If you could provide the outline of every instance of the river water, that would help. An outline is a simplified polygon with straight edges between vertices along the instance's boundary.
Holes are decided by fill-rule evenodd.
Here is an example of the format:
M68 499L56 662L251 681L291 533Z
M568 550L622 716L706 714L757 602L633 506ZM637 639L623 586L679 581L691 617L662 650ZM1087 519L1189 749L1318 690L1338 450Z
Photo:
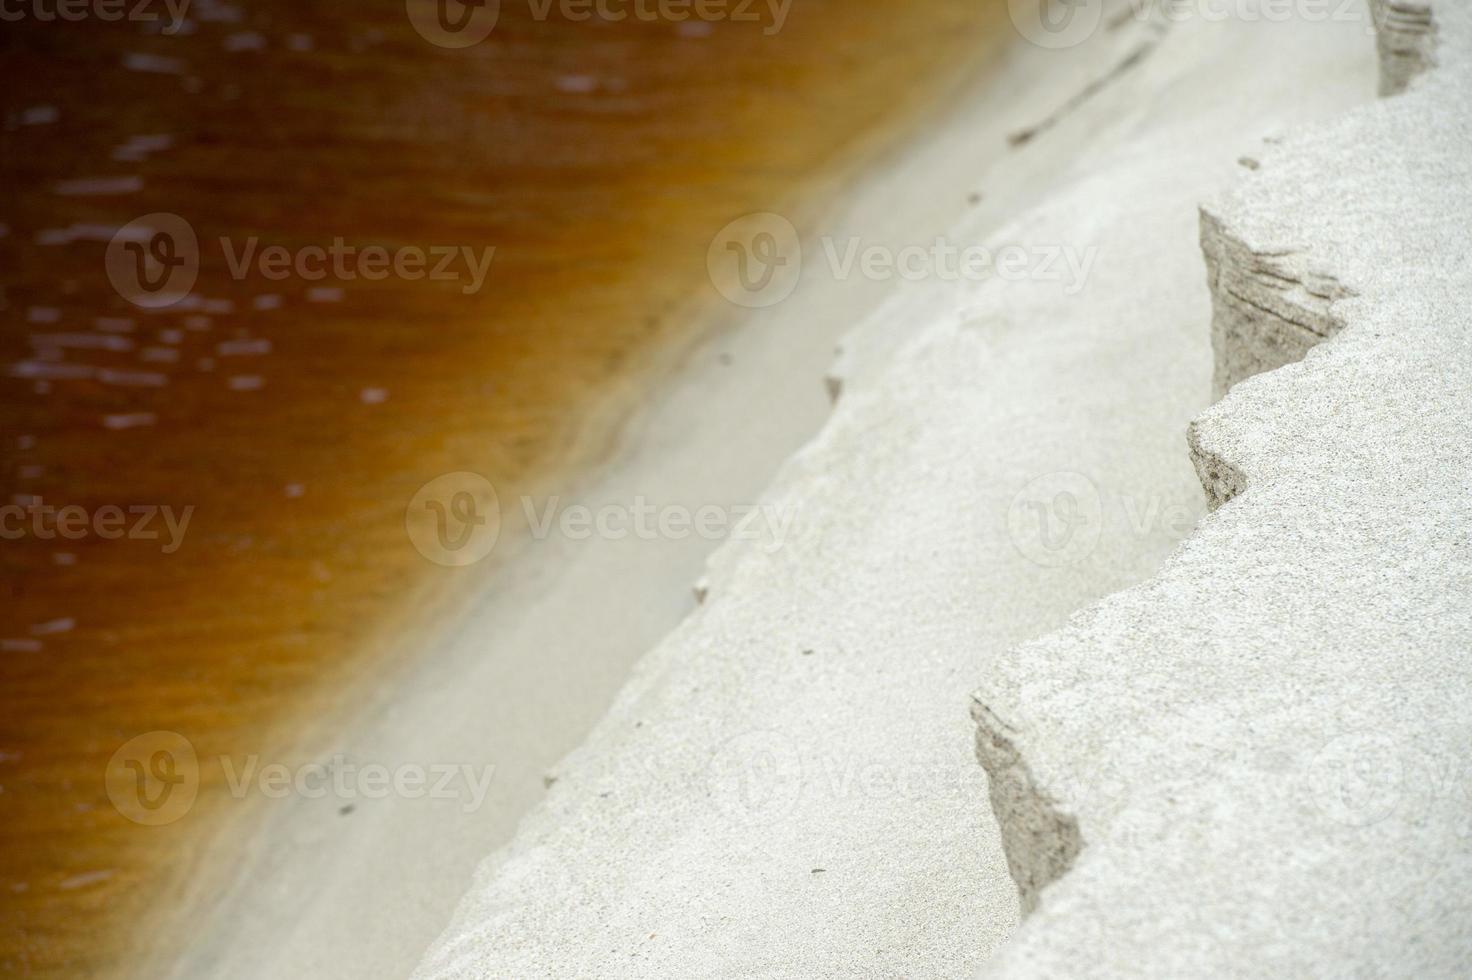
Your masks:
M37 0L0 31L0 479L6 511L0 550L0 698L0 966L7 975L121 975L139 950L173 941L140 930L147 911L173 899L225 790L224 774L201 762L194 803L179 813L118 805L119 779L139 777L145 803L176 775L153 754L127 759L129 741L148 732L178 732L202 761L285 739L345 677L403 653L377 642L406 628L453 576L406 535L405 509L421 488L446 472L483 473L507 500L551 471L595 462L666 352L723 322L705 268L711 235L741 214L820 202L949 88L996 20L992 5L968 0L793 0L790 7L709 5L719 15L674 20L681 5L603 3L610 16L582 18L580 4L500 3L493 28L473 45L447 46L430 7L404 3L194 2L177 26L162 1L127 0L117 21L95 4L68 21Z

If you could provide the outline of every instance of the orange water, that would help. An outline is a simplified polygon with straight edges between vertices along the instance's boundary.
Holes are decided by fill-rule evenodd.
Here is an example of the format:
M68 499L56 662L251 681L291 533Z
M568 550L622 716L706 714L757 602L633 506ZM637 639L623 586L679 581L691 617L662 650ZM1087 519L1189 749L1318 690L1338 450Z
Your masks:
M0 713L0 966L8 975L116 974L167 940L140 926L208 856L197 847L222 792L220 773L208 771L189 817L164 827L139 827L110 806L102 775L115 749L140 732L183 732L204 759L286 739L328 688L375 655L375 639L413 625L415 609L447 588L444 573L407 542L403 509L421 484L449 470L476 470L511 495L555 468L587 464L668 352L719 321L704 270L712 233L739 214L820 201L949 85L988 42L996 11L973 0L795 0L779 32L773 23L573 22L506 1L492 35L467 50L443 50L417 35L400 3L264 3L195 6L193 33L161 37L139 22L15 23L1 30L0 235L0 472L4 500L80 506L89 519L106 507L193 509L176 551L157 516L144 529L162 538L25 537L1 540L3 709ZM496 246L489 275L476 293L455 282L234 278L215 243L272 245ZM186 218L204 247L193 299L171 310L144 312L117 294L104 271L105 232L152 211ZM137 176L142 187L64 186L58 181Z

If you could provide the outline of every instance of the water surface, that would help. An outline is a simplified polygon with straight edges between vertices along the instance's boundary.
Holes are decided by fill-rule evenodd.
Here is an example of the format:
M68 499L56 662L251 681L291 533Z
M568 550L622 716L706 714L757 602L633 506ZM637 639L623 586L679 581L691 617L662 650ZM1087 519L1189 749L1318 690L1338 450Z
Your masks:
M771 23L537 20L525 4L503 3L495 30L479 45L456 51L426 43L397 3L194 3L186 29L171 37L140 21L21 22L5 25L0 99L0 475L6 503L81 507L88 530L66 537L34 529L0 542L2 709L0 713L0 967L13 976L123 973L139 951L179 942L149 929L150 912L175 902L209 855L202 834L230 805L216 756L272 751L343 692L347 678L411 655L391 642L462 576L426 561L405 538L404 507L424 482L456 469L483 473L510 499L556 470L595 460L670 351L728 319L705 280L705 251L714 231L749 210L811 210L956 80L981 47L995 12L973 0L795 0L780 31ZM233 275L221 237L234 257L249 246L311 247L496 249L483 284L469 293L466 280L268 278L259 267ZM162 730L183 734L201 760L199 797L184 817L160 827L140 826L112 806L102 777L116 750L135 735ZM113 231L155 211L182 217L201 242L199 276L187 299L167 309L141 310L118 293L104 267ZM106 538L95 519L111 506L130 515L123 538ZM190 521L171 535L162 510Z

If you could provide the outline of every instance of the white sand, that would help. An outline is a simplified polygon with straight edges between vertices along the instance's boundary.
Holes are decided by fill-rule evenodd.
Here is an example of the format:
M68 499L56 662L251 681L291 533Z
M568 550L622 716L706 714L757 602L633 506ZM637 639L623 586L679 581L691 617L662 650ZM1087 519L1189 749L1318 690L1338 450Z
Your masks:
M1472 320L1466 301L1472 289L1472 8L1438 0L1396 5L1397 31L1413 35L1382 45L1382 91L1407 93L1295 132L1261 154L1259 166L1203 206L1202 242L1211 271L1218 378L1235 387L1191 424L1191 450L1217 510L1155 577L1079 615L1069 628L1008 653L977 693L978 752L988 768L1014 866L1041 906L983 976L1466 977L1472 974L1472 660L1472 465ZM1075 778L1107 770L1111 780Z
M604 722L560 768L560 781L507 847L485 861L454 920L415 974L425 980L493 976L767 977L960 976L977 967L1014 926L1018 904L983 783L976 775L959 684L980 676L1015 642L1063 623L1073 609L1151 573L1192 526L1204 503L1182 443L1187 420L1210 400L1209 301L1197 243L1196 202L1230 180L1255 137L1363 100L1373 91L1373 53L1363 25L1247 22L1181 24L1167 32L1131 25L1075 54L1106 69L1142 42L1154 51L985 176L984 191L1050 175L1050 192L993 238L993 243L1099 249L1093 273L1077 293L1050 281L916 286L846 341L842 399L830 424L781 471L765 503L799 513L799 533L778 550L731 545L713 561L707 604L645 659ZM1035 504L1055 535L1074 520L1071 547L1041 537ZM953 237L972 241L985 227L962 219ZM1078 90L1048 92L1060 106Z
M964 695L992 653L1060 624L1072 608L1148 575L1184 532L1159 516L1173 508L1194 518L1202 503L1180 443L1185 421L1209 399L1208 304L1195 247L1194 200L1226 181L1253 135L1363 99L1374 81L1362 30L1265 24L1178 26L1155 53L1023 148L1009 151L1004 136L1047 118L1153 34L1133 24L1063 55L1017 44L996 76L980 80L937 127L866 181L817 231L919 245L943 231L974 242L1050 195L1055 201L1006 233L1005 241L1108 242L1114 250L1083 293L1020 289L1009 312L909 350L912 389L896 404L866 408L865 387L912 339L979 299L946 290L831 277L814 266L791 299L704 343L628 433L616 463L562 494L581 503L755 503L780 463L821 427L830 410L822 383L837 339L896 293L907 294L848 342L838 422L784 474L770 500L798 500L818 537L739 568L736 551L715 563L709 604L641 667L635 686L577 758L512 849L490 863L428 971L479 962L464 975L611 974L698 976L719 965L738 973L902 968L945 976L973 964L1013 926L1016 905L970 746ZM467 817L458 801L364 800L345 818L334 800L284 800L252 837L248 861L173 975L228 977L404 977L450 919L478 861L511 840L518 820L543 794L543 777L602 717L635 662L693 610L689 591L712 547L700 538L574 542L553 538L529 548L485 583L472 607L318 757L498 767L486 804ZM844 776L802 794L773 831L710 827L708 809L690 805L690 774L702 781L734 737L739 769L750 732L777 731L803 754L854 728L863 716L864 738L823 761L957 774L953 792L844 797ZM1033 477L1084 467L1110 514L1090 560L1056 569L1033 564L1005 533L1009 501ZM533 851L548 841L559 875L525 877ZM980 535L963 550L953 531L960 514ZM651 914L666 942L642 946ZM706 676L719 686L699 693L681 681ZM628 770L629 761L651 758L665 768ZM961 222L973 190L986 196Z

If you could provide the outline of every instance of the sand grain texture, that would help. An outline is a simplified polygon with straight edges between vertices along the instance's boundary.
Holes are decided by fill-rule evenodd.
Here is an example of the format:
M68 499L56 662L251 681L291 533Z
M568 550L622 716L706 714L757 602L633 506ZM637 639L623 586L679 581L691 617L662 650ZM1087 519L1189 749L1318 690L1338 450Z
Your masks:
M1071 610L1150 575L1206 509L1181 441L1186 422L1210 400L1209 299L1197 249L1196 201L1229 183L1244 131L1270 131L1329 116L1367 97L1374 80L1361 26L1146 23L1103 34L1069 57L1028 55L1032 121L1073 106L986 175L988 186L1028 186L1026 171L1057 172L1035 206L999 229L960 221L952 238L1096 252L1089 274L1077 292L1046 278L908 287L846 340L833 419L779 474L763 503L795 517L787 540L727 545L709 563L703 606L644 660L603 723L559 768L546 802L524 821L514 842L484 862L454 919L415 973L420 980L493 976L958 976L976 968L1015 928L1019 904L964 718L967 678L994 673L1014 644L1063 624ZM1117 72L1124 54L1146 40L1151 53ZM1073 102L1081 87L1109 78L1088 101ZM1240 88L1221 91L1222 72L1238 73Z
M1191 425L1190 448L1216 510L1153 580L1083 611L1066 630L1008 652L975 695L979 755L989 772L1014 874L1036 911L982 976L1467 976L1472 969L1472 825L1467 790L1472 764L1472 511L1472 320L1468 319L1472 202L1472 36L1465 4L1421 6L1420 19L1436 28L1434 63L1401 95L1294 134L1262 154L1260 166L1202 209L1202 237L1216 299L1217 379L1236 386ZM1380 46L1385 90L1407 89L1393 38Z

